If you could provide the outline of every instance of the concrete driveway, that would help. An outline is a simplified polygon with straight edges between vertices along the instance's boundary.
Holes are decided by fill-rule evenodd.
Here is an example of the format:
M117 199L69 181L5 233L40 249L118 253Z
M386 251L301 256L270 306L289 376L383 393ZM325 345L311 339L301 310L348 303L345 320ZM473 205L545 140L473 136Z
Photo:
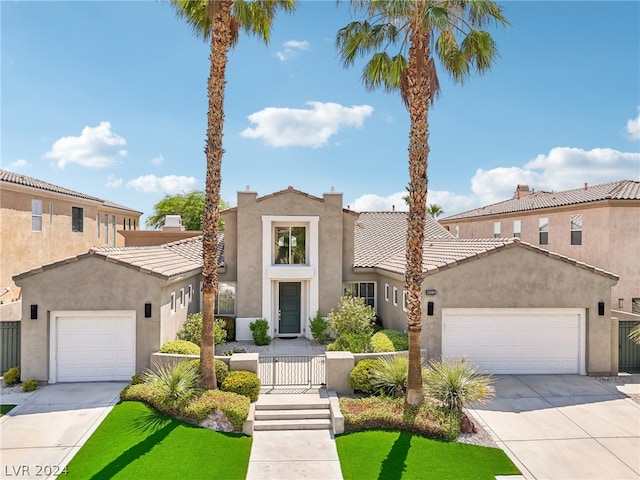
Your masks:
M499 445L519 467L526 479L547 480L571 480L640 479L640 406L615 388L589 377L574 375L526 375L510 376L496 376L496 397L488 404L470 410L474 417L490 431Z
M97 383L82 383L46 385L30 394L2 394L2 404L19 404L0 420L0 478L56 478L56 473L60 473L102 421L119 399L119 393L129 383L123 382L101 382Z

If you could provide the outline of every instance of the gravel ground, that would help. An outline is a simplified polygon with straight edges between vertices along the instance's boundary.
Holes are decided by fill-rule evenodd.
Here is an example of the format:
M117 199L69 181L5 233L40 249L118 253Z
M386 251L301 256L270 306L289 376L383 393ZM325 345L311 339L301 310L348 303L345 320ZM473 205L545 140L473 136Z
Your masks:
M633 374L631 375L605 376L603 377L592 377L596 379L595 380L605 384L615 386L615 385L636 384L640 384L640 374ZM640 404L640 394L625 394L630 398L636 403Z

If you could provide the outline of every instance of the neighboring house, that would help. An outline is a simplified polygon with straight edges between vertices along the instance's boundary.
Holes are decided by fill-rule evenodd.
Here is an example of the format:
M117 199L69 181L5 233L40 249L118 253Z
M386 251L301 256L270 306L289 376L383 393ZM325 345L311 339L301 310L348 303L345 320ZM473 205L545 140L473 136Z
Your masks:
M590 186L585 183L582 188L559 192L531 191L527 185L518 185L513 198L504 201L440 219L440 223L457 237L464 238L516 237L527 243L561 254L615 273L621 278L612 291L612 309L619 311L640 313L640 308L634 305L640 296L640 181L626 180Z
M484 370L495 373L550 373L609 374L617 372L617 322L611 320L611 288L618 281L616 275L515 239L457 240L431 217L427 218L424 261L422 342L428 358L467 356ZM222 212L225 227L219 259L219 290L215 307L216 314L235 317L237 339L251 340L250 322L262 317L268 321L272 337L311 336L309 321L318 312L325 317L346 293L362 297L373 307L387 328L406 330L404 273L407 215L403 212L358 213L342 208L342 195L333 192L317 197L290 188L259 198L255 192L239 192L237 206ZM99 379L122 379L149 366L149 354L172 337L200 297L201 269L201 236L161 246L100 249L16 276L16 282L22 287L25 302L21 367L25 376L52 381L75 379L89 380L111 370ZM177 292L191 288L193 304L180 314L174 312ZM107 355L115 349L104 348L100 355L92 355L97 346L109 342L123 342L120 354ZM116 366L126 353L130 361L120 371ZM37 319L27 321L34 304ZM145 317L145 304L150 304L150 317Z
M7 291L0 299L4 304L20 299L20 293L11 279L13 275L70 256L85 252L92 247L124 245L118 230L137 230L142 212L89 195L77 192L27 176L0 169L0 244L2 248L2 264L0 274L0 293Z

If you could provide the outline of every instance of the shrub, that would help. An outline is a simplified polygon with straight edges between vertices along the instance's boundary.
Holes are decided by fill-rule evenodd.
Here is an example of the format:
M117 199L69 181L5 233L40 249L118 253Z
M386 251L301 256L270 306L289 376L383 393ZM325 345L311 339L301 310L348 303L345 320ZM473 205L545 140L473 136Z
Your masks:
M493 377L476 373L479 367L469 364L464 358L460 360L449 360L431 361L424 374L424 393L448 409L460 412L465 405L470 402L483 403L494 395Z
M136 374L134 374L131 378L131 385L135 385L140 384L144 382L142 375Z
M234 354L235 353L246 353L246 350L242 348L233 348L221 354L225 356L230 356Z
M220 387L226 378L229 372L229 368L225 362L219 359L214 359L214 365L218 387Z
M200 347L196 344L192 342L184 340L176 340L165 343L160 349L159 353L177 354L200 355Z
M351 372L349 378L349 384L352 389L367 394L371 394L375 392L372 384L371 371L377 364L378 360L369 359L365 359L358 362Z
M3 374L4 381L5 385L14 385L20 383L20 375L21 375L19 367L12 367Z
M255 373L247 371L238 370L236 371L230 371L221 386L222 391L233 392L248 397L252 403L253 402L257 401L261 386L259 378Z
M390 330L382 330L374 334L370 341L372 351L377 353L386 352L403 351L408 350L408 336L404 333L394 330Z
M397 355L392 357L380 359L375 367L371 371L372 383L373 389L392 397L402 397L405 393L407 384L409 363L407 357L403 355Z
M36 390L38 387L38 381L35 379L28 379L23 382L22 387L23 392L30 392Z
M191 361L182 361L172 366L155 364L153 369L147 369L143 375L145 382L154 385L158 390L161 402L170 404L173 402L180 402L185 400L194 393L195 388L199 380L198 370L196 365Z
M217 319L225 323L221 325L226 332L226 336L225 341L235 341L235 318L226 316L222 316Z
M266 319L257 319L249 325L254 341L256 345L267 345L271 343L271 338L268 334L269 325Z
M185 408L185 412L188 417L193 417L199 422L203 421L212 411L219 410L223 412L234 427L235 430L241 430L244 423L248 417L250 406L250 400L245 396L232 392L227 392L219 390L208 390L198 397L193 399Z
M332 351L348 351L352 353L366 353L371 351L370 346L370 335L366 333L351 333L340 335L335 341L327 345L327 350Z
M328 321L324 319L318 310L315 317L310 321L310 327L313 338L320 342L325 342L331 339L331 335L327 332L328 326Z
M351 333L362 334L371 334L372 330L372 325L375 318L375 313L372 307L365 304L363 298L345 296L340 299L337 310L332 310L328 315L328 323L331 330L338 336Z
M193 314L189 314L181 329L176 336L178 340L188 341L200 346L202 333L202 313L195 313ZM214 329L214 339L215 345L219 345L225 342L227 335L225 328L227 324L226 320L222 319L216 319ZM162 352L166 354L170 352Z

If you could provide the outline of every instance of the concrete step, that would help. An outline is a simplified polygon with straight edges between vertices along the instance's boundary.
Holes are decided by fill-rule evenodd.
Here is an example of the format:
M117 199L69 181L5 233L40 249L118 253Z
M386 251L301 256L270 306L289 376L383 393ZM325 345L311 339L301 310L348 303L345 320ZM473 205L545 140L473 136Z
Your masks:
M256 410L294 410L301 409L305 410L314 409L329 409L329 398L323 398L313 395L260 395L255 405Z
M329 409L316 409L273 409L267 410L257 409L255 412L255 420L295 420L318 419L330 419L331 415Z
M328 419L315 419L293 420L256 420L254 426L254 430L258 431L273 430L306 430L331 429L331 421Z

